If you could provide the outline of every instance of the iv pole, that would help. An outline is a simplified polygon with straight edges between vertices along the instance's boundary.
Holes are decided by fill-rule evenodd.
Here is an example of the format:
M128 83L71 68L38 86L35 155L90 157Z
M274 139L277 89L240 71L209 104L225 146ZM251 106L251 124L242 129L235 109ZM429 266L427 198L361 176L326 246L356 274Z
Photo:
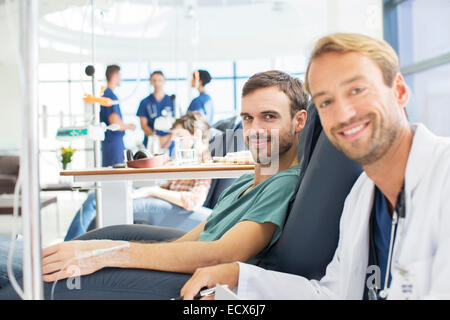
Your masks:
M20 169L23 175L22 192L21 196L24 240L23 249L23 284L24 298L28 300L43 300L43 294L41 248L40 209L39 162L38 97L38 72L39 50L39 0L25 0L20 2L20 28L22 36L21 47L21 62L23 66L23 76L20 80L22 84L22 113L24 117L22 136L22 155L20 159Z
M91 28L92 26L91 37L92 42L91 45L91 49L92 55L91 59L92 65L86 67L85 71L87 75L91 77L92 89L92 95L95 96L95 70L94 66L95 50L95 42L94 25L95 21L94 10L94 0L91 0ZM96 213L96 223L97 227L103 225L102 218L102 209L101 186L100 182L95 182ZM94 139L94 161L96 169L101 167L101 156L100 141ZM94 121L94 125L100 124L100 114L99 105L94 102L93 105Z

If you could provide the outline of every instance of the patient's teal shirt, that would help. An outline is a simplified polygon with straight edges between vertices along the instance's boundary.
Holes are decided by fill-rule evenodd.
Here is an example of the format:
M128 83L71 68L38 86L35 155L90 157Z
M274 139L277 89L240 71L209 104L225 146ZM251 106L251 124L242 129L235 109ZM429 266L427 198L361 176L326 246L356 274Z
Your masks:
M242 196L240 195L254 183L254 174L244 174L233 183L230 187L223 191L218 200L216 205L208 218L203 231L200 235L199 241L212 241L220 239L222 235L232 228L236 224L241 221L248 220L260 223L270 222L278 226L270 243L260 254L264 253L271 245L277 241L281 233L284 223L286 217L289 200L295 191L300 172L300 166L296 165L288 169L281 171L262 182Z

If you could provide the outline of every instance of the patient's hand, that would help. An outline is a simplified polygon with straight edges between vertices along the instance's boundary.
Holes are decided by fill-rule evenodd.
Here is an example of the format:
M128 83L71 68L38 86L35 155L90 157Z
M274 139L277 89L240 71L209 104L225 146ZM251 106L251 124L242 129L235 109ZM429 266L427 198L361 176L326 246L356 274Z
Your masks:
M92 256L93 250L105 249L121 245L125 243L124 241L100 240L79 241L75 241L63 242L43 249L42 256L43 280L46 282L51 282L75 276L87 275L95 272L105 267L119 267L125 265L129 260L130 255L129 248L125 248L108 252L98 255Z
M216 284L228 285L229 289L233 289L238 284L239 274L239 267L238 263L229 263L208 267L202 268L198 268L193 275L185 284L181 290L180 293L184 300L192 300L197 293L203 288L206 287L210 288L216 286ZM206 297L202 299L209 299L212 297Z

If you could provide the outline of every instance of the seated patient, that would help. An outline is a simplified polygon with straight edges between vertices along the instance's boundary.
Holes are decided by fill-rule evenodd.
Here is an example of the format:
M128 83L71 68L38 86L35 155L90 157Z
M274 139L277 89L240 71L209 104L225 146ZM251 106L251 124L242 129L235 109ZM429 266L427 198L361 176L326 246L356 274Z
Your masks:
M208 219L193 229L175 240L153 243L133 241L138 233L156 231L156 227L139 225L107 227L88 232L80 238L98 240L76 240L60 243L43 249L42 254L43 275L45 296L48 297L52 282L73 276L73 266L78 267L77 275L81 275L81 290L69 290L63 281L58 282L57 294L67 299L83 299L96 295L103 299L121 299L125 298L164 299L178 295L180 287L179 280L186 281L188 276L200 267L235 261L254 262L280 237L289 202L294 193L300 172L298 161L298 134L305 126L307 99L301 81L279 71L269 71L252 76L244 86L242 96L242 116L245 142L255 161L254 174L244 174L223 192ZM119 237L123 241L103 240L111 229L117 234L120 228L129 229L128 237ZM94 250L123 246L124 240L129 241L129 246L98 256L86 256ZM0 299L14 298L14 294L9 287L0 290ZM168 282L176 278L179 282L168 292ZM150 284L152 275L157 278Z
M141 188L133 192L133 211L135 223L154 225L175 228L186 231L189 231L205 220L211 212L211 210L202 206L206 199L211 183L211 179L195 179L191 180L170 180L166 183L160 186L146 187ZM203 160L210 159L210 154L207 149L209 137L209 126L204 115L198 112L192 112L181 117L174 122L170 136L175 137L198 136L201 141L201 149ZM63 241L69 241L86 232L89 226L96 216L96 206L95 193L90 193L80 209L75 216Z

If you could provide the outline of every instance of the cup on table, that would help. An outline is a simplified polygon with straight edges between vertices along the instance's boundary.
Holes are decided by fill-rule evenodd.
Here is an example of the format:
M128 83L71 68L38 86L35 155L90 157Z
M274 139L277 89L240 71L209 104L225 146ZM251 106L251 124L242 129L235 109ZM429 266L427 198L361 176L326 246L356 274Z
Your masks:
M200 141L199 137L189 136L185 137L178 137L174 138L175 163L180 166L185 165L193 165L201 163Z

